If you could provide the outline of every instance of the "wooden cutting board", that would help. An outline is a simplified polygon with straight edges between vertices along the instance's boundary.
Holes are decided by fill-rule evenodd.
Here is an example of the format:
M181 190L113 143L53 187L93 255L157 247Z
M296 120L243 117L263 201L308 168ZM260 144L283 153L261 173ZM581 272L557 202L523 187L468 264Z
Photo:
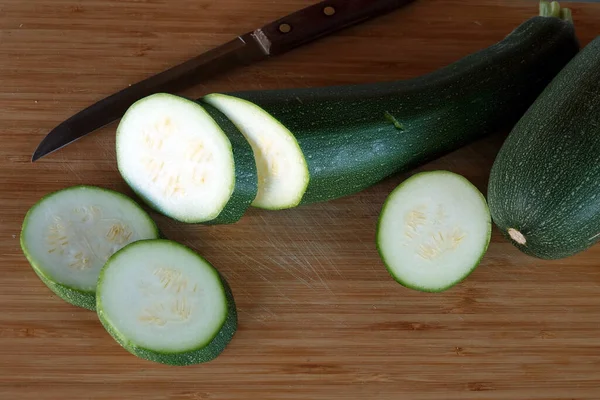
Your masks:
M135 358L116 344L103 329L94 314L59 300L38 280L22 254L18 243L21 223L26 210L48 192L77 184L93 184L131 194L115 169L114 124L33 164L28 159L47 131L80 109L117 90L312 2L299 0L1 0L0 5L0 255L0 399L139 399L150 400L251 399L318 399L505 400L509 399L596 400L600 398L600 246L565 260L543 261L524 256L494 230L492 243L479 268L465 282L442 294L423 294L396 285L381 264L374 245L375 222L386 195L410 174L401 174L359 194L328 203L275 212L252 209L243 220L232 226L189 226L152 214L167 236L194 248L212 262L229 280L239 307L239 330L224 354L209 364L186 367L169 367ZM303 87L408 78L424 74L498 41L524 20L537 13L537 1L493 1L419 0L410 7L353 28L273 60L220 76L185 93L192 94L255 88ZM490 167L506 133L500 132L424 166L418 170L446 169L462 174L485 192ZM600 32L600 4L570 3L582 46Z

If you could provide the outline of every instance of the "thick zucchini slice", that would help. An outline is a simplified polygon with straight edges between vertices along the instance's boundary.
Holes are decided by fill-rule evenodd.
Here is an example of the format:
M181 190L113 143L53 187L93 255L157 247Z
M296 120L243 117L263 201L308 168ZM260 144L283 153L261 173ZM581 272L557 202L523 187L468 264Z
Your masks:
M455 285L466 278L478 265L487 250L491 237L491 217L484 197L480 191L464 177L448 171L430 171L416 174L406 180L393 190L384 203L377 226L377 247L383 262L394 279L404 286L422 291L433 292L443 291Z
M505 237L525 254L542 259L559 259L569 257L586 250L600 241L600 37L596 37L584 47L581 51L552 81L510 133L496 157L490 175L488 191L488 199L493 220Z
M116 141L118 168L125 181L150 207L173 219L188 223L235 223L244 213L257 193L256 169L251 148L234 126L215 109L209 110L196 102L172 94L159 93L140 100L132 105L125 114L118 127Z
M430 74L406 80L342 86L248 91L209 95L204 98L233 120L241 131L252 140L260 175L258 205L281 208L335 199L362 191L394 173L408 170L459 148L500 129L512 127L551 80L580 49L569 14L555 4L551 7L541 7L541 14L526 21L496 44L468 56Z
M97 290L97 311L100 321L107 331L124 349L143 359L170 365L186 365L207 362L217 357L232 339L237 328L237 314L233 295L225 280L210 263L184 245L165 239L139 241L122 249L111 257L100 273Z
M57 295L64 300L74 305L91 310L95 309L96 284L100 270L109 257L124 246L138 240L159 238L158 228L150 217L140 206L127 196L111 190L90 186L75 186L46 195L29 210L24 218L20 240L23 252L39 278Z

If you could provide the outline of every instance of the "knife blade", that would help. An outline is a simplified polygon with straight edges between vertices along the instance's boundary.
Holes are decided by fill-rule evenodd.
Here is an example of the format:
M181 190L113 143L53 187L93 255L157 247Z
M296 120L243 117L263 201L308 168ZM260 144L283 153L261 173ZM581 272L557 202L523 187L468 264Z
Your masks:
M325 0L302 9L245 34L169 69L127 87L97 102L75 114L51 130L38 145L32 156L33 162L119 119L132 104L138 100L157 92L167 92L174 93L197 84L203 80L224 71L258 62L283 53L332 33L380 15L390 12L416 0Z

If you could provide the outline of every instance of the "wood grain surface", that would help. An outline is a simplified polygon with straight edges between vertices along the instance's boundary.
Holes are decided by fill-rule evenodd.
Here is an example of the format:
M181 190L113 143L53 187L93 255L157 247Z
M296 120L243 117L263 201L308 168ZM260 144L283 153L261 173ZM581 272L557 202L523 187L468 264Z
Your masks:
M296 0L0 0L0 354L0 399L143 399L147 400L262 399L567 400L599 400L600 392L600 246L565 260L543 261L524 256L494 230L491 246L479 268L464 282L442 294L425 294L402 288L391 279L379 259L374 245L375 223L386 194L413 172L395 176L357 195L334 201L278 212L253 209L239 223L229 226L189 226L152 214L166 235L197 250L213 263L231 283L239 308L239 330L224 354L208 364L186 367L170 367L138 359L120 348L102 328L93 312L76 308L57 298L41 283L27 263L19 247L20 226L27 209L48 192L77 184L93 184L132 194L118 174L115 161L113 124L33 164L29 160L37 144L51 128L82 108L126 86L313 2ZM282 57L224 74L184 93L199 96L207 92L259 88L302 87L408 78L429 72L499 40L537 11L537 1L491 0L419 0L408 7L298 49ZM506 132L499 132L417 170L446 169L462 174L485 192L489 170ZM600 32L600 4L569 3L582 46Z

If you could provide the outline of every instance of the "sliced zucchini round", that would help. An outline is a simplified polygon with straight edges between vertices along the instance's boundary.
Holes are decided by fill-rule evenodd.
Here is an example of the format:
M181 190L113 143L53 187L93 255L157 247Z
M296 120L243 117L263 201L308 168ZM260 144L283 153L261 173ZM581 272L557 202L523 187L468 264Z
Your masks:
M429 171L416 174L406 180L390 193L381 211L377 228L377 248L386 267L394 279L402 285L419 291L438 292L448 289L466 278L477 266L487 250L491 237L491 222L490 213L485 198L479 190L463 176L447 171Z
M126 350L143 359L170 365L186 365L207 362L217 357L232 339L237 328L237 314L233 295L225 280L210 263L186 246L166 239L139 241L122 249L111 257L100 273L97 290L97 313L102 324L110 335Z
M232 96L218 93L203 96L202 101L215 107L229 118L243 134L252 147L254 154L258 176L258 194L252 203L253 207L276 210L295 207L299 204L307 188L309 181L309 173L306 161L296 139L290 131L270 115L259 107L249 101Z
M125 181L147 204L159 212L171 218L182 222L195 223L211 221L218 217L233 195L236 180L235 163L231 142L222 128L199 103L179 96L159 92L139 100L128 109L117 128L116 149L118 168Z
M109 257L124 246L137 240L158 238L159 234L156 224L142 208L130 198L118 192L93 186L82 185L63 189L45 196L28 211L23 222L20 240L22 250L37 275L54 293L64 300L74 305L91 310L95 309L96 284L100 270Z

